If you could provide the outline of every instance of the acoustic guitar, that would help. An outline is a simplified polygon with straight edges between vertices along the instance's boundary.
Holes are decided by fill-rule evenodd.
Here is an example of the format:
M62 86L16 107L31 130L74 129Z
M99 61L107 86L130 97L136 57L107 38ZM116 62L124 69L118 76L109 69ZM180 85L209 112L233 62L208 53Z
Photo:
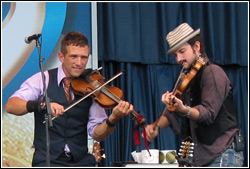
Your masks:
M102 158L105 158L105 154L101 155L101 151L103 151L103 148L102 150L99 142L95 142L93 148L92 154L95 158L97 163L99 164L101 162Z
M178 154L178 157L176 157L177 161L178 161L179 167L183 167L185 166L189 167L192 166L193 153L194 147L194 143L193 143L190 141L183 141L181 146L180 147Z

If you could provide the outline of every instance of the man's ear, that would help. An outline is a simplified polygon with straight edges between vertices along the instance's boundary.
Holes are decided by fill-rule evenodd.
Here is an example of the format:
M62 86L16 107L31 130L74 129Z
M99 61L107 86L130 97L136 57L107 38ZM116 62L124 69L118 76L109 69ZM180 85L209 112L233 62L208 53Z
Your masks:
M64 54L61 52L59 52L58 55L59 60L63 63L64 59Z
M199 54L201 49L201 45L200 41L196 41L193 46L194 46L195 51L199 52Z

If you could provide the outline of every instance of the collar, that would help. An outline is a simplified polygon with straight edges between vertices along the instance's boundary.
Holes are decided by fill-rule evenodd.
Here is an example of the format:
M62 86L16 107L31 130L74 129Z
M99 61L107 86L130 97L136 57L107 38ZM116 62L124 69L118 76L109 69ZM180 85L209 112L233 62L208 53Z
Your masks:
M62 63L58 68L57 76L57 80L58 86L59 87L62 80L62 79L66 77L66 76L63 70L62 65Z

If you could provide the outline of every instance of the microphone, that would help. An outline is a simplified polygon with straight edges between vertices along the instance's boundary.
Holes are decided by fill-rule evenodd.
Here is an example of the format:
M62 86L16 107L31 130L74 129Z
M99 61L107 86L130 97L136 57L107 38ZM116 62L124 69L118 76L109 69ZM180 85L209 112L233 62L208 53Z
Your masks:
M37 40L41 35L42 34L36 34L29 36L25 37L25 41L28 45L29 44L34 40Z

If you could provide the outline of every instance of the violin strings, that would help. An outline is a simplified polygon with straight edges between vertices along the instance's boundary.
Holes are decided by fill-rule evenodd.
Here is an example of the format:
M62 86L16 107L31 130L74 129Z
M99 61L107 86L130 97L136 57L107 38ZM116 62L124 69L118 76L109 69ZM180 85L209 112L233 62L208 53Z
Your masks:
M118 103L122 100L121 99L108 89L109 88L103 87L101 90L112 99ZM133 110L132 113L132 115L133 113L135 117L136 116L139 114L137 112Z
M116 102L118 103L122 100L117 96L104 86L104 87L101 88L101 91L106 94L106 95L112 99ZM97 85L101 85L101 83L97 81L95 81L99 84Z
M108 89L105 87L104 86L101 90L112 99L118 103L122 100L121 99Z

